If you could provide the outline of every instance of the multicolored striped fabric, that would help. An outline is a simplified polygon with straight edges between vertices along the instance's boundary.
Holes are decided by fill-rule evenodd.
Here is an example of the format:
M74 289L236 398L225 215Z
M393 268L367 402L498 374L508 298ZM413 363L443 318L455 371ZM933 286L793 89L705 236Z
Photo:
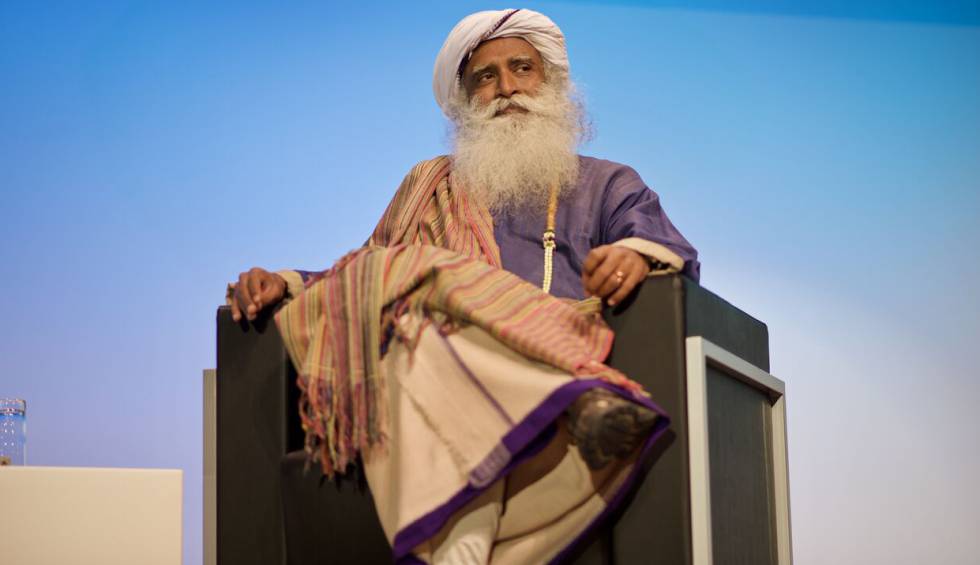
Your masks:
M448 158L442 157L419 164L409 173L365 248L349 253L330 269L310 279L306 291L278 312L276 321L299 376L302 421L307 434L306 446L328 476L344 471L360 452L383 447L387 416L379 396L385 393L380 360L387 339L400 339L410 344L421 328L402 328L397 321L408 311L419 313L446 332L458 324L476 324L517 352L575 375L603 378L639 394L639 387L601 362L607 356L614 336L596 315L585 316L573 305L543 292L539 288L499 268L499 253L493 238L492 220L488 212L451 188Z
M446 155L417 164L405 178L368 241L368 245L387 246L399 244L434 245L455 251L463 256L481 259L492 266L501 267L500 253L493 235L493 219L488 210L467 198L465 193L451 190L451 161Z

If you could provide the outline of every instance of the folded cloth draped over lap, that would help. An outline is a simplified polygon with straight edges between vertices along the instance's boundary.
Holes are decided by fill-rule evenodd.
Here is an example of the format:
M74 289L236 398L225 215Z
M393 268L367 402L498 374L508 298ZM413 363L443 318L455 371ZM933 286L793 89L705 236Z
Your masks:
M380 364L383 343L395 333L412 344L420 328L401 328L397 321L406 312L422 313L425 320L436 321L444 333L459 324L476 324L515 352L578 376L597 377L639 394L639 387L617 371L602 363L612 344L613 334L596 315L584 315L567 301L555 298L507 271L432 245L400 245L392 247L366 247L348 256L277 314L277 322L300 378L303 395L301 416L307 432L307 447L315 450L327 474L344 470L360 450L366 451L383 442L386 415L377 396L384 392Z

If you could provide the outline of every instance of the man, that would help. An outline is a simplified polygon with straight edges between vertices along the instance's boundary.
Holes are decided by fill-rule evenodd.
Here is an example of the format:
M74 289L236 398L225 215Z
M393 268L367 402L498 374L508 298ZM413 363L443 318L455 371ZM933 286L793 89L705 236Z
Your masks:
M529 10L505 10L469 15L452 30L437 58L433 83L436 99L455 127L453 155L420 163L409 173L366 245L322 273L291 271L273 274L258 268L242 274L228 296L235 319L254 319L261 310L289 298L276 319L299 374L303 397L301 410L310 448L327 473L341 472L361 457L381 521L398 561L445 563L533 563L561 559L564 551L612 510L612 504L639 472L636 463L666 422L633 382L603 364L613 338L595 314L600 300L616 306L648 275L681 270L697 279L696 252L671 224L655 195L628 166L577 155L576 148L586 131L580 109L572 99L564 37L551 19Z

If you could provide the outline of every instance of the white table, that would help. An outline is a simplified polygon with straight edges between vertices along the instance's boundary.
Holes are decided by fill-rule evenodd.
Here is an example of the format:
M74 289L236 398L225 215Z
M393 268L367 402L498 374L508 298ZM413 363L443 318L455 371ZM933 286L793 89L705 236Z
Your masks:
M182 470L155 469L33 467L0 467L0 563L40 565L89 564L96 565L180 565L182 551L181 544Z

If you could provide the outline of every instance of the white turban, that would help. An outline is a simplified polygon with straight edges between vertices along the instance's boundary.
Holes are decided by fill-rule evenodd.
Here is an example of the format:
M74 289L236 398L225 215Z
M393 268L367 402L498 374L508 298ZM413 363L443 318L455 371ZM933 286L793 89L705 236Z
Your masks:
M492 39L506 37L519 37L529 42L539 53L545 62L567 71L569 66L563 33L546 15L526 9L509 9L496 11L484 11L471 14L459 22L450 33L437 56L433 76L433 89L436 100L444 113L449 114L449 105L460 87L459 78L460 68L480 43Z

